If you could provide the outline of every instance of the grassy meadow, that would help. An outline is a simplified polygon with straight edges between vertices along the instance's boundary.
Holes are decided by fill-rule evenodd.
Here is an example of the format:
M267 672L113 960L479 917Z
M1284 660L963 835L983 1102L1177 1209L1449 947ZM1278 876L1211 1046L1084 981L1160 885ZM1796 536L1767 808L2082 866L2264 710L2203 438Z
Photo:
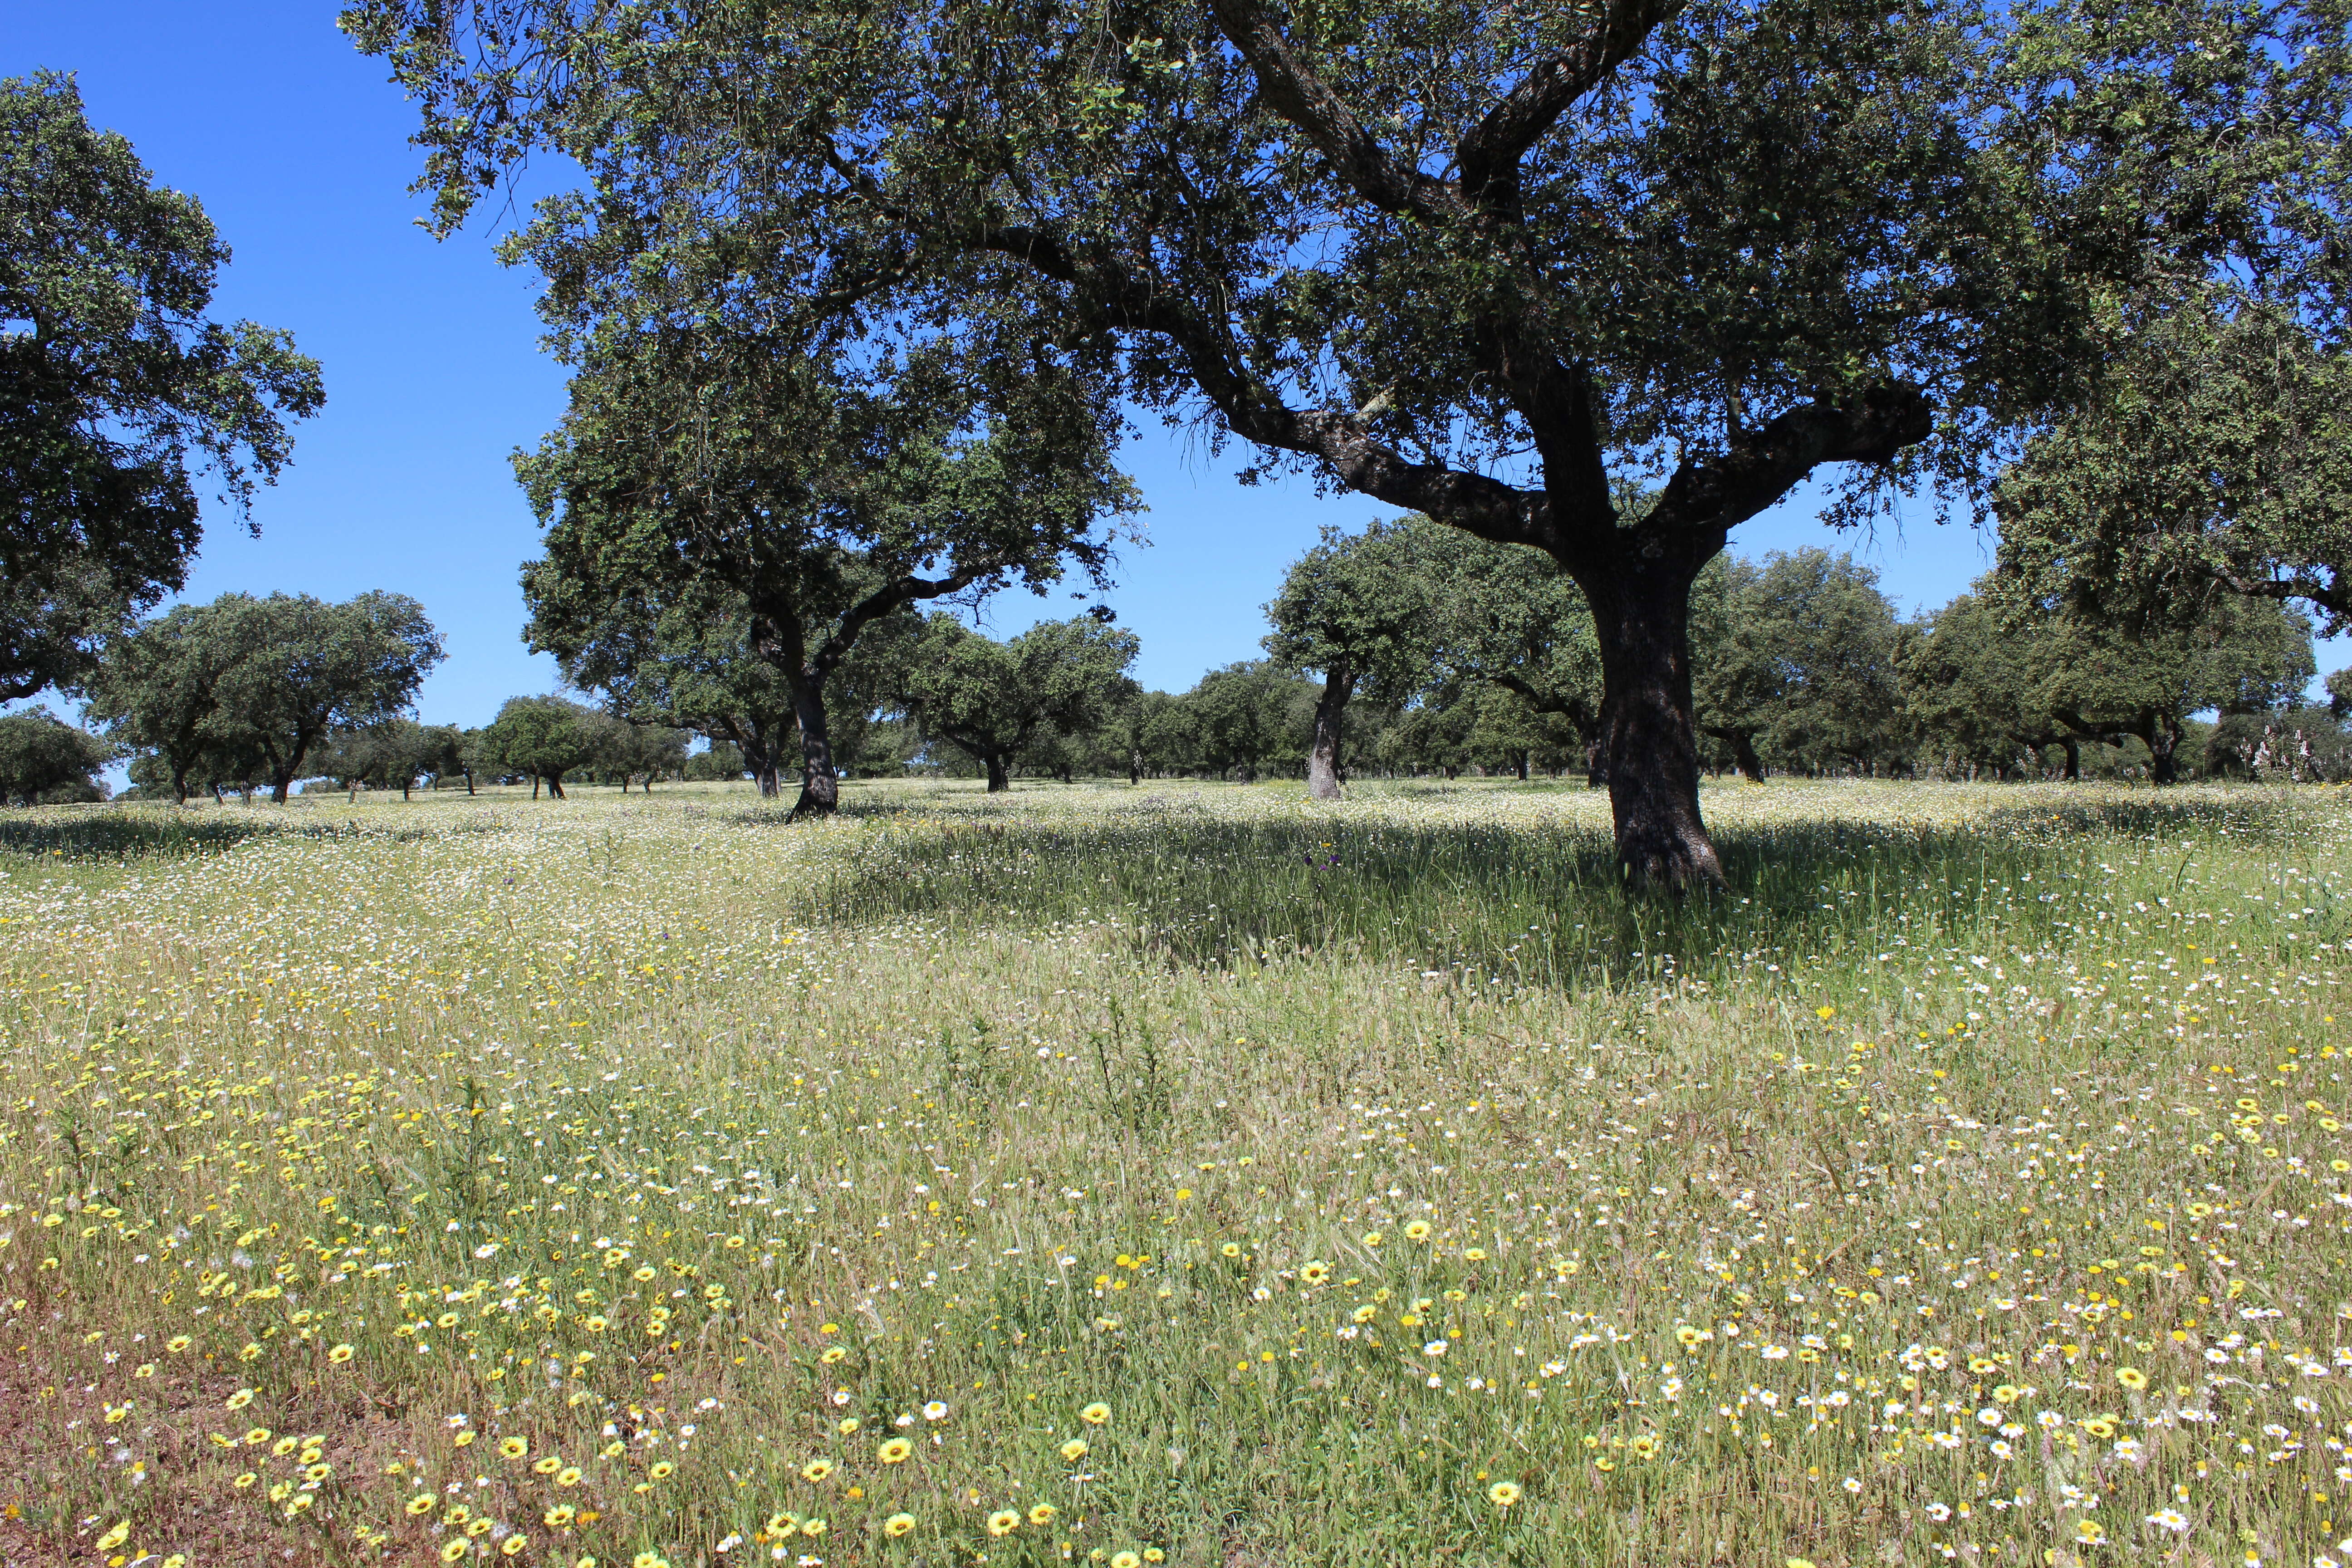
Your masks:
M1032 1564L2043 1564L2352 1563L2352 1141L2341 1124L2352 1020L2352 799L2332 789L1776 784L1707 795L1735 891L1678 905L1625 899L1609 863L1605 800L1549 784L1374 785L1329 806L1282 787L852 785L840 820L793 826L745 792L680 785L651 795L53 809L0 816L0 1311L18 1461L0 1483L0 1558L30 1563Z

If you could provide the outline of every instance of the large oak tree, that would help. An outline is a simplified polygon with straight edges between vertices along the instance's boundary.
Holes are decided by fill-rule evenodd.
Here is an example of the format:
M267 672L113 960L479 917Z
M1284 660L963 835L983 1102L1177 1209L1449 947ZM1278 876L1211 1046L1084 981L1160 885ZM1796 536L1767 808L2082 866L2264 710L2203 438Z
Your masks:
M1604 750L1620 854L1634 876L1673 886L1720 877L1699 813L1685 618L1691 583L1738 525L1824 468L1845 472L1847 516L1911 478L1976 492L2023 432L2068 402L2105 351L2117 300L2210 268L2230 237L2209 170L2246 167L2239 123L2265 110L2243 89L2305 11L2181 4L2160 28L2116 26L2110 8L2054 0L1610 0L1535 6L1355 0L1120 0L1080 6L970 0L931 7L833 0L354 0L344 25L415 94L445 226L532 149L552 145L585 169L591 192L545 208L541 227L565 237L555 291L586 317L655 273L742 312L884 362L902 341L951 342L984 363L1015 322L1115 373L1133 399L1442 523L1550 554L1591 605L1605 676ZM1656 490L1638 516L1614 504L1628 476Z

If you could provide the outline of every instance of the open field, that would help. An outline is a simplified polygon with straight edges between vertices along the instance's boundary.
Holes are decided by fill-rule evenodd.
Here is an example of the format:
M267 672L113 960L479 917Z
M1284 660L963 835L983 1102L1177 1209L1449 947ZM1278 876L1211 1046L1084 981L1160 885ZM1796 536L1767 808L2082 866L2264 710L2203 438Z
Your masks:
M12 1068L0 1130L0 1278L19 1461L0 1489L0 1556L12 1563L2051 1563L2340 1562L2352 1531L2352 1142L2341 1125L2352 995L2352 800L2336 791L1771 784L1707 796L1738 892L1681 908L1624 900L1610 875L1604 800L1572 787L1400 785L1323 807L1280 788L853 786L844 819L792 828L743 793L212 808L69 808L0 817L0 1024Z

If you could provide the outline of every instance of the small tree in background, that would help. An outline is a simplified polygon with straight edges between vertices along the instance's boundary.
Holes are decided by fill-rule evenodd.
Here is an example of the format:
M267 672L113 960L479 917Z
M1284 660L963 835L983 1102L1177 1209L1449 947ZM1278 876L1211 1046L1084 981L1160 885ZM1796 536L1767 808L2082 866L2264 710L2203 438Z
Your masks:
M1320 543L1290 566L1277 596L1265 610L1275 630L1263 641L1269 658L1277 667L1321 673L1324 683L1316 703L1307 760L1307 793L1318 799L1337 799L1340 793L1340 746L1347 706L1360 686L1391 701L1400 698L1427 678L1433 638L1432 574L1425 558L1433 541L1411 520L1373 523L1355 535L1327 526Z
M971 630L950 614L937 611L929 617L903 676L902 699L926 738L945 741L983 767L991 794L1009 789L1011 762L1046 732L1067 735L1097 721L1124 693L1127 669L1139 651L1135 635L1091 616L1040 624L1002 644Z
M31 805L102 801L108 796L97 774L113 756L113 749L103 741L54 717L43 707L0 717L0 805Z
M1433 682L1429 695L1442 706L1465 697L1476 684L1493 685L1513 694L1534 714L1557 719L1572 727L1584 750L1588 783L1596 788L1606 783L1602 742L1602 673L1599 643L1585 595L1547 554L1523 546L1488 542L1424 523L1431 539L1423 555L1435 575Z
M1898 664L1906 707L1927 742L1950 759L2005 771L2023 753L2039 758L2048 747L2063 750L2065 778L2080 777L2082 744L2093 739L2069 728L2053 711L2051 682L2064 655L2063 639L2041 630L2020 634L2000 605L1979 594L1962 594L1915 627L1904 646Z
M711 714L751 714L757 721L723 729L739 746L761 746L775 698L695 626L740 627L744 650L765 663L799 731L803 786L793 815L824 814L838 805L838 770L828 697L864 638L919 604L973 605L1015 583L1042 592L1073 567L1101 586L1111 555L1110 518L1136 508L1133 489L1110 465L1118 422L1095 383L1045 354L987 389L927 363L897 399L842 395L827 383L822 360L780 350L769 321L734 322L704 300L669 319L693 324L659 332L600 330L554 310L558 350L577 363L564 424L517 467L546 530L546 555L524 570L531 646L555 653L582 683L605 688L664 648L713 664L719 689L690 693ZM628 316L659 305L650 299L605 301Z
M282 805L311 747L331 731L385 724L413 702L425 676L443 658L441 639L415 600L395 594L373 591L341 604L328 604L308 595L225 595L206 607L203 634L226 645L229 654L213 685L214 725L222 733L249 741L267 758L272 799Z
M478 753L481 759L507 773L531 777L535 800L543 783L551 799L565 799L562 784L565 775L586 765L595 754L601 714L560 696L516 697L504 703L491 724L483 731Z
M2003 594L1990 576L1939 613L1903 657L1906 699L1929 732L2004 767L2021 751L2060 745L2066 749L2068 777L2079 771L2079 747L2086 742L2117 746L2135 739L2146 749L2152 783L2175 783L2190 715L2212 708L2226 716L2275 710L2297 700L2315 671L2309 618L2274 602L2226 596L2205 601L2193 621L2147 626L2136 635L2127 623L2089 618L2068 608L2038 610Z
M1760 563L1719 556L1700 576L1692 609L1695 707L1698 730L1727 742L1739 769L1753 781L1764 777L1759 747L1791 765L1817 769L1839 764L1862 765L1901 751L1901 694L1895 665L1901 632L1894 605L1876 588L1876 574L1849 557L1810 547L1792 553L1770 553Z
M216 688L238 652L233 642L222 635L212 605L181 605L108 644L105 656L84 680L88 710L118 745L132 754L131 778L143 788L169 788L175 800L184 805L193 785L205 783L226 752L240 748L220 721Z
M648 795L656 778L676 776L684 767L688 742L688 731L677 727L637 721L604 713L596 739L595 751L588 765L602 782L617 782L625 795L631 780L641 780Z

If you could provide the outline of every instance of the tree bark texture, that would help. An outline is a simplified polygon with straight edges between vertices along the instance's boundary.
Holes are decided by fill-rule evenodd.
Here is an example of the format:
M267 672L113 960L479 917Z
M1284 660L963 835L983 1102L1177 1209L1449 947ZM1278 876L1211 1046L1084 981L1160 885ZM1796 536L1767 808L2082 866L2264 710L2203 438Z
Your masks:
M1307 764L1308 794L1313 799L1336 800L1342 796L1339 766L1344 713L1357 677L1346 665L1336 665L1328 670L1315 709L1312 738Z
M789 816L792 821L813 816L829 815L838 809L839 781L830 744L829 727L820 682L803 679L790 682L802 750L803 780L801 795Z
M1672 891L1722 883L1721 864L1703 825L1698 798L1700 770L1696 738L1688 639L1688 595L1696 569L1662 562L1654 567L1633 566L1608 582L1587 585L1604 670L1603 747L1619 859L1629 879L1639 886Z
M1009 792L1009 770L1006 757L1002 752L991 752L984 756L987 782L987 793L992 794Z

